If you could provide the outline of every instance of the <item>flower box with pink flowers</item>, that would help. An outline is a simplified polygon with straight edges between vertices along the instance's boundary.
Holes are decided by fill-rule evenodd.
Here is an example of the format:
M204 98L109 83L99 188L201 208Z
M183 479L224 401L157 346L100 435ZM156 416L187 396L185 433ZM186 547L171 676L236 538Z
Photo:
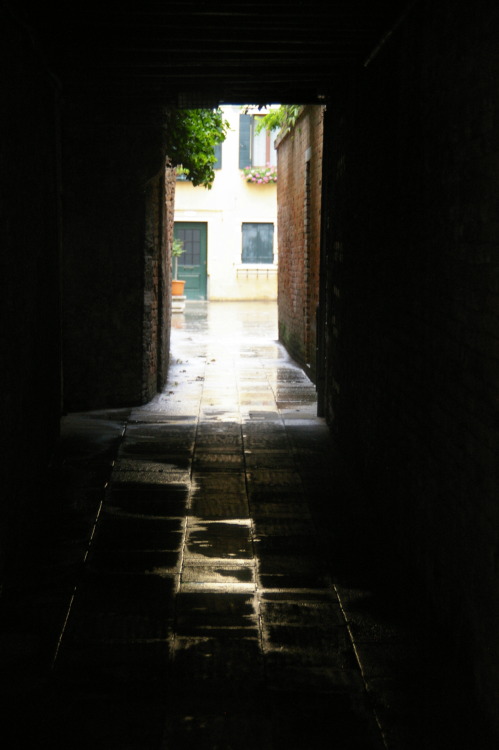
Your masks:
M243 169L243 178L247 183L260 184L272 184L277 182L277 167L268 165L264 167L247 167Z

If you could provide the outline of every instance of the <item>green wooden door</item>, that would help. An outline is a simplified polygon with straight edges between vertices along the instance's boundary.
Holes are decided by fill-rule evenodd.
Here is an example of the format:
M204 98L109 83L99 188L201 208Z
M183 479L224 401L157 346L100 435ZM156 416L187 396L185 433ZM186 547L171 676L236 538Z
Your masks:
M178 259L178 278L186 281L184 292L187 299L202 300L207 299L207 224L202 222L174 222L174 236L184 243L184 252Z

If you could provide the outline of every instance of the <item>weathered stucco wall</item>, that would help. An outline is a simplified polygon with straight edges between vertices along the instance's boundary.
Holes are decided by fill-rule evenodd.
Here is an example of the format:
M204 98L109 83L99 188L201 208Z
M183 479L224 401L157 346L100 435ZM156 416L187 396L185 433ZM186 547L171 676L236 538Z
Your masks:
M381 513L386 532L401 558L425 583L435 611L472 677L480 700L499 729L497 706L499 699L499 562L498 413L499 349L499 129L496 124L499 105L497 40L499 20L494 2L482 3L478 15L472 5L423 2L416 4L397 31L365 69L345 106L333 105L332 143L335 162L330 212L333 234L328 244L329 266L328 329L332 340L328 350L327 416L366 480L366 486Z

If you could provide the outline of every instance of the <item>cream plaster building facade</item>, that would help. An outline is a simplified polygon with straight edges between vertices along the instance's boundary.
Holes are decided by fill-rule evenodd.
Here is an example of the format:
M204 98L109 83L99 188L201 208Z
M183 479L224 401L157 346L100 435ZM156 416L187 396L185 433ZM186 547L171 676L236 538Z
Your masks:
M179 179L176 184L175 211L175 236L183 240L185 252L179 259L178 277L186 280L185 293L188 299L233 300L277 300L277 191L275 182L247 182L244 175L244 167L276 166L276 154L271 137L264 131L257 135L254 127L258 117L265 114L265 110L231 105L222 107L224 118L231 124L226 139L221 146L216 176L211 191L201 186L195 187L187 180Z

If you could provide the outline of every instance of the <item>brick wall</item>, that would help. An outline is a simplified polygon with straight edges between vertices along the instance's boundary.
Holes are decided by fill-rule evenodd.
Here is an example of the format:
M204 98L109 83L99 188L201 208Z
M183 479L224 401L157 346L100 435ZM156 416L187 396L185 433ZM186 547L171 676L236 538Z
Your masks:
M165 261L162 272L162 284L164 291L162 316L162 335L159 342L160 358L158 369L158 391L162 389L166 383L168 373L170 349L170 336L172 316L171 291L172 269L172 262L171 251L174 233L176 175L173 169L167 168L165 175L165 220L164 224L165 230L164 236L166 244L164 257Z
M320 228L321 217L320 206L322 175L322 136L323 108L319 106L305 106L293 130L278 142L278 234L279 256L278 285L279 337L292 356L305 367L313 379L315 375L316 326L316 312L319 294Z
M143 341L143 386L142 401L147 402L163 387L166 381L168 367L171 314L171 258L170 254L173 235L173 227L175 184L176 180L174 170L168 168L163 170L147 183L145 200L146 222L144 276Z
M327 356L327 415L366 481L366 488L378 508L390 543L396 545L395 567L401 558L428 587L433 611L456 648L457 660L468 670L481 703L498 730L499 672L499 503L498 473L499 293L499 127L499 61L496 48L499 20L493 1L471 7L465 4L423 2L416 4L389 41L365 69L344 107L336 106L331 134L335 164L331 211L333 234L329 248L327 327L332 337Z

